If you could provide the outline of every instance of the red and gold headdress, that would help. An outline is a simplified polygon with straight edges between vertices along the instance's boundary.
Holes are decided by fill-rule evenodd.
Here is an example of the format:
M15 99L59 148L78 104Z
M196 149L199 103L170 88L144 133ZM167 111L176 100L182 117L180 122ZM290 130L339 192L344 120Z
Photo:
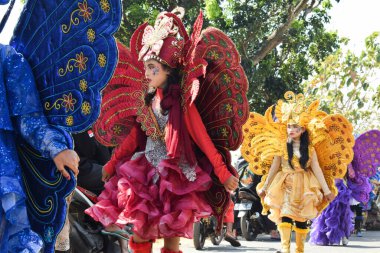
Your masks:
M181 19L183 18L185 11L183 7L177 7L171 12L162 12L157 16L154 27L147 25L144 29L141 42L141 48L139 51L139 60L146 61L150 59L154 59L173 68L177 67L183 55L184 39L186 39L187 35L183 37L184 27Z

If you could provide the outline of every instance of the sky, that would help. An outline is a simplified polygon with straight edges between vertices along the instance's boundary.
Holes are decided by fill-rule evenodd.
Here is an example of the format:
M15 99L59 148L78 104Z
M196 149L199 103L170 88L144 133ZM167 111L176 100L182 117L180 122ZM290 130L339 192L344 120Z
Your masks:
M3 31L0 35L0 43L3 44L8 44L12 35L14 26L15 26L18 20L18 18L21 12L23 4L22 5L21 0L16 0L15 4L11 13L11 15L8 20L5 27L4 27ZM0 18L2 19L8 7L8 5L0 5Z
M361 52L365 48L364 43L365 38L375 31L380 31L380 17L379 13L380 9L380 0L341 0L336 4L335 0L331 0L334 7L330 10L331 19L330 23L325 27L329 30L337 30L340 37L346 37L350 39L349 48L356 53Z

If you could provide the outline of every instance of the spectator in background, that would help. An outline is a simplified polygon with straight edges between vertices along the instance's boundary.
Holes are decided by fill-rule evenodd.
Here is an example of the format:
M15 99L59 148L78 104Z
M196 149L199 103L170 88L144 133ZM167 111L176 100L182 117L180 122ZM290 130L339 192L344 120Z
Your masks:
M80 158L79 168L79 172L77 180L77 184L81 187L86 189L98 195L100 194L104 187L104 183L102 180L102 168L104 164L108 162L111 156L110 151L107 147L101 145L95 138L93 133L91 129L88 131L73 135L75 146L75 150Z

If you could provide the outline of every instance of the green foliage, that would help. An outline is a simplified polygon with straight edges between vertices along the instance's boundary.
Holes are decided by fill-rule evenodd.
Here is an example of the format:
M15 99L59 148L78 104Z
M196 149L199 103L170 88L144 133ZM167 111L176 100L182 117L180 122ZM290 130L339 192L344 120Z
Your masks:
M317 10L308 18L300 18L293 23L287 35L285 35L281 44L271 52L260 62L256 68L252 67L252 62L248 59L243 59L247 67L245 68L249 74L251 88L250 91L250 103L253 110L263 113L267 107L274 103L280 98L282 98L285 91L290 90L297 92L301 92L302 88L299 84L304 80L313 72L313 63L321 60L332 52L338 47L339 43L338 37L336 33L329 33L324 30L324 22L329 19L325 10Z
M205 0L205 11L206 15L209 20L215 20L220 17L222 16L222 12L221 8L220 8L217 0Z
M199 13L199 10L205 8L202 2L191 0L122 0L123 10L123 14L121 26L118 31L114 36L125 45L129 45L129 41L133 33L139 25L145 22L149 22L152 26L158 14L163 11L170 11L178 6L184 7L186 11L184 21L183 19L185 25L188 30L190 30L195 20Z
M380 127L380 115L379 111L380 107L380 86L379 82L380 68L380 36L377 31L366 38L365 42L366 48L360 55L356 55L350 50L345 51L339 50L316 65L316 72L313 76L310 81L304 84L306 94L310 95L309 99L320 99L322 109L330 113L340 113L347 117L353 125L356 133L361 133L367 130Z
M162 1L154 0L150 1L142 0L123 0L124 11L122 25L116 36L121 41L128 46L132 34L139 24L147 21L152 24L159 12L170 10L177 6L183 6L186 10L184 21L186 27L189 32L201 8L204 12L204 28L210 25L217 27L229 35L236 45L241 55L241 61L247 75L250 86L248 95L251 110L263 113L267 107L276 102L288 89L297 92L303 91L300 83L312 73L313 63L321 60L339 47L339 40L337 34L325 32L324 26L330 19L326 11L331 8L330 0L312 1L307 2L320 3L317 7L305 5L302 10L283 35L279 36L274 48L257 65L255 62L256 56L262 47L266 45L270 36L292 17L288 10L293 10L302 0L291 0L287 1L277 0L270 1L264 0L247 0L243 1L225 0L205 0L201 1L185 0L166 0Z

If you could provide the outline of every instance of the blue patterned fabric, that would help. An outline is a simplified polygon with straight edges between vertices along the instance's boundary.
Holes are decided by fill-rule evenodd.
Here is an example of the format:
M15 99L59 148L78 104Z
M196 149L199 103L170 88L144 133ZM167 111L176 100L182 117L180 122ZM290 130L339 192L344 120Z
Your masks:
M11 45L19 52L23 54L32 68L43 107L44 113L51 124L59 126L70 132L80 132L91 126L95 121L100 113L101 97L100 91L109 81L116 66L118 57L116 44L113 34L119 27L121 19L121 0L82 0L76 1L70 0L29 0L26 4L11 41Z
M21 164L25 190L28 196L27 201L28 213L33 230L39 234L43 238L44 244L44 252L54 252L54 247L57 235L63 228L66 216L67 207L65 198L72 192L76 184L73 174L69 170L72 180L66 180L57 170L53 161L49 158L45 158L39 154L53 154L58 153L63 140L66 139L67 145L71 148L73 145L71 138L64 130L50 126L50 130L44 134L48 138L43 138L40 140L47 140L51 137L56 140L64 138L56 144L44 144L41 141L41 147L48 147L50 150L35 150L31 145L20 138L17 139L19 159Z
M375 175L370 178L371 180L375 180L380 182L380 169L378 168L375 174Z
M13 116L31 113L34 112L41 112L42 110L36 89L33 76L30 69L29 65L25 64L25 60L21 54L17 54L13 48L9 46L1 46L0 54L2 66L0 70L0 75L7 86L1 85L0 90L0 129L9 130L13 130L12 123L10 119L11 114Z
M46 117L49 124L57 126L55 131L64 136L66 140L59 141L53 136L58 136L49 131L36 133L28 139L28 144L21 138L17 139L20 164L21 164L27 195L27 206L32 228L42 236L44 241L44 252L53 252L55 239L62 227L65 218L66 208L65 198L75 186L75 180L67 181L57 172L53 162L43 156L51 157L60 150L60 145L66 141L69 148L73 148L71 136L65 131L74 132L80 132L91 126L97 118L100 112L101 98L100 91L107 83L112 75L118 59L116 43L113 37L121 22L121 0L27 0L11 41L11 45L26 58L31 67L38 92L43 113ZM38 119L39 114L31 113L29 119L36 126L43 122ZM18 117L17 122L23 126L31 123L24 119ZM12 126L4 120L3 125L11 130ZM5 113L14 107L9 106Z
M51 161L53 157L63 150L68 148L69 143L64 133L60 130L49 126L46 119L43 114L38 95L31 70L25 59L10 46L4 46L0 44L0 147L0 155L1 159L0 168L0 235L1 241L0 248L0 252L39 252L43 244L39 235L31 230L26 207L26 202L29 204L30 200L26 201L25 197L25 190L30 195L28 183L22 172L19 160L18 151L22 146L17 144L21 139L25 142L24 146L29 145ZM32 222L35 222L32 212L28 214ZM32 188L39 188L38 184L32 183ZM48 166L43 168L51 173L58 174L48 170ZM42 200L50 202L50 199L46 198ZM23 180L26 184L22 184Z
M117 49L113 33L118 29L121 19L121 0L76 0L29 0L25 5L10 44L18 52L25 56L26 60L14 52L7 54L13 49L6 47L1 55L6 55L0 75L5 83L0 85L0 106L1 156L9 158L7 166L0 167L2 172L9 172L11 167L19 187L11 187L18 195L20 206L25 209L25 199L20 184L23 180L22 186L27 197L26 203L31 226L44 240L44 252L53 252L55 240L64 223L66 211L65 197L75 188L75 180L66 181L57 171L51 158L66 147L72 148L72 138L65 130L72 132L80 132L91 126L98 116L100 109L100 91L107 83L111 77L117 62ZM36 252L41 242L37 237L33 239L25 232L18 243L16 236L11 237L14 233L9 230L16 226L8 224L0 227L0 236L5 234L7 243L2 243L0 252L21 252L20 248L25 248L25 252ZM23 223L26 230L30 231L25 215L13 220ZM32 245L33 240L38 243L29 250L21 242L28 242ZM10 183L2 184L0 188L7 185L8 191ZM14 83L11 88L7 87L7 83ZM31 72L27 66L26 61L31 65ZM0 218L5 219L6 210Z

